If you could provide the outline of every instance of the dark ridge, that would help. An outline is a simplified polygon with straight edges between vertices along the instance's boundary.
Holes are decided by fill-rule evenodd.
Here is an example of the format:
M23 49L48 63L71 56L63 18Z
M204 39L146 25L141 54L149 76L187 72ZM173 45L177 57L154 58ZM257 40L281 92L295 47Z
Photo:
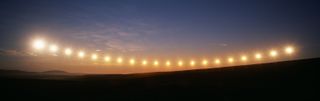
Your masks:
M61 80L71 78L76 78L74 77L82 75L84 74L76 73L69 73L64 71L56 70L41 72L31 72L19 70L0 70L0 78L12 78L19 79L17 78L22 79L59 79Z
M51 70L49 71L45 71L41 73L52 74L67 74L69 73L61 70Z
M19 70L6 70L0 69L0 73L3 74L17 73L32 73L34 72L30 72Z

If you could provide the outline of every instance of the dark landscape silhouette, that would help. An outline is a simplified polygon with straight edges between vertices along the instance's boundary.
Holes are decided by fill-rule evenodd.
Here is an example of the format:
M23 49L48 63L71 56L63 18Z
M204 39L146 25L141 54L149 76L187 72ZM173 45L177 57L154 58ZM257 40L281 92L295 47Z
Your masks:
M316 58L314 59L309 59L272 63L230 67L209 69L193 70L169 72L148 73L134 74L105 75L89 74L81 74L69 73L61 71L33 72L27 72L15 70L0 70L0 76L2 97L8 98L14 100L65 100L69 99L74 101L79 100L106 100L111 99L122 100L126 99L133 100L173 100L192 99L196 100L203 99L222 100L226 101L251 100L287 100L300 100L302 101L315 99L315 83L320 62L320 58Z

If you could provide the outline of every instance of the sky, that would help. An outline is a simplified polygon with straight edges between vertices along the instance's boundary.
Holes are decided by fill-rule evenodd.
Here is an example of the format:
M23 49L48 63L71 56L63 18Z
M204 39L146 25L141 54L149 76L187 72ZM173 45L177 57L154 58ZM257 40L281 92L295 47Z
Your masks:
M161 59L168 58L172 59L183 58L208 58L214 56L222 56L283 46L289 44L297 46L299 50L299 55L296 59L314 58L320 56L320 47L319 43L320 33L320 9L319 2L306 0L229 0L2 0L0 4L0 69L14 69L34 71L56 70L63 70L71 72L106 73L119 73L140 72L125 68L115 68L100 66L79 64L79 61L69 60L47 56L34 56L30 49L30 41L35 38L40 37L64 47L69 47L94 52L112 54L116 56L122 56L144 58L154 58Z

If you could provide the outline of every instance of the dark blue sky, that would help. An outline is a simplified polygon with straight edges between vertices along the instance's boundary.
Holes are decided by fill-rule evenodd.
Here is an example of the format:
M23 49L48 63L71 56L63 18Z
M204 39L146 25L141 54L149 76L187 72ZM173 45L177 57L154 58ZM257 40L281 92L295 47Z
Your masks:
M319 46L320 30L320 7L318 2L305 0L240 0L153 0L60 0L2 0L0 4L0 44L1 54L18 54L25 51L30 38L37 36L41 36L63 45L95 50L97 49L115 54L132 55L138 55L159 57L202 56L233 53L251 50L257 50L261 48L270 48L287 44L295 44L301 49L301 58L316 57L320 57L320 44Z

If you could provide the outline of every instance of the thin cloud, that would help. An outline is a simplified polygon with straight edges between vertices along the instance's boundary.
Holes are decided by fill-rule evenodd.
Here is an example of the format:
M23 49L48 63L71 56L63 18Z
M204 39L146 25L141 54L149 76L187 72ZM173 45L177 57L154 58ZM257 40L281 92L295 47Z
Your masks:
M0 56L24 56L22 57L29 56L33 56L33 54L29 52L24 51L12 50L0 49Z
M75 41L80 41L84 45L90 48L105 49L115 51L126 52L143 51L147 48L145 44L144 37L155 33L156 31L151 28L147 28L147 24L141 24L137 27L130 27L126 26L122 27L112 26L114 27L109 27L100 23L99 24L95 24L101 26L98 28L94 28L90 30L82 31L75 33L72 34L73 39L77 40ZM141 26L146 26L144 27Z

